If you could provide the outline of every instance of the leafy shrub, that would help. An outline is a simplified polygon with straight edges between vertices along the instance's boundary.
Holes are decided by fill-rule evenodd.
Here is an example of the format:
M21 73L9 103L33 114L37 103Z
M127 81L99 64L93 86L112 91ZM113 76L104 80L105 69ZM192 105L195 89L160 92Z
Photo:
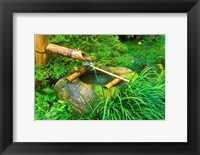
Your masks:
M43 66L39 64L36 64L35 67L35 79L36 83L39 83L39 81L41 85L48 85L49 81L50 83L49 79L50 75L49 70L48 70Z
M161 65L165 66L165 36L163 35L160 36L153 36L155 37L149 36L143 36L141 40L137 43L133 44L133 45L129 42L127 45L131 54L134 58L129 68L139 73L145 68L149 66L155 66L159 64L163 64Z
M38 120L48 120L46 119L53 120L57 120L70 119L72 116L72 112L71 103L66 101L58 100L55 94L53 89L50 87L48 87L38 88L35 94L35 119Z

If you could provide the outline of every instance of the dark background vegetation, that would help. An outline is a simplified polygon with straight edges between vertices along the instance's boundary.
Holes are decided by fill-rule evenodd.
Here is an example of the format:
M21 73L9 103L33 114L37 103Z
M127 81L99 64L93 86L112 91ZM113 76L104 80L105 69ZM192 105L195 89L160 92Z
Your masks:
M92 59L97 67L103 68L104 66L125 67L135 71L138 75L137 79L128 83L113 95L109 97L96 98L95 100L88 101L84 104L88 104L93 105L88 109L88 113L80 113L80 115L74 115L72 105L69 101L63 101L58 99L53 89L53 87L57 80L63 76L71 74L82 67L82 62L78 60L57 55L52 55L46 67L40 65L36 65L35 72L36 87L35 88L35 119L38 120L156 120L165 119L165 35L51 35L50 38L51 38L50 42L59 45L69 48L76 49L83 51ZM104 88L99 88L99 91L104 92Z

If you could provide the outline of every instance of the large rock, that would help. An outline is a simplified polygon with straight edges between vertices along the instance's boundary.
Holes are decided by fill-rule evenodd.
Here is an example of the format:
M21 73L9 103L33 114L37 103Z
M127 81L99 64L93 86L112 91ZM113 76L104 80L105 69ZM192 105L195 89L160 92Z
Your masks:
M62 78L55 84L54 89L59 99L66 101L68 100L75 105L74 107L76 110L81 109L84 111L86 111L86 109L83 103L87 100L95 98L94 97L94 93L90 84L87 84L78 79L73 80L72 82L68 82L66 79L67 76L66 76Z
M93 98L99 95L97 93L96 95L91 84L87 84L83 82L78 78L72 81L73 82L69 82L66 80L66 76L62 78L58 80L59 81L55 84L54 89L59 99L62 100L66 101L69 100L73 105L74 103L74 109L76 110L80 109L85 112L87 112L87 109L84 103L86 100L95 99ZM101 69L103 69L115 74L122 76L123 76L132 72L134 72L131 70L126 68L118 67L105 67ZM107 91L109 91L108 89Z

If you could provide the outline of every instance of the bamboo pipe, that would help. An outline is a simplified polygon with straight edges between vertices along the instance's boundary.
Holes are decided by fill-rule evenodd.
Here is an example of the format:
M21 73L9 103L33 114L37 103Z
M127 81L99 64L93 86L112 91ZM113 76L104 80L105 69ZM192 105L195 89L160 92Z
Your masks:
M91 61L91 59L83 52L75 50L68 48L53 44L49 43L46 47L46 49L47 53L51 53L58 54L69 57L84 61Z
M91 67L95 69L110 75L118 78L127 82L131 81L129 80L128 80L122 77L117 75L104 70L96 67L90 64Z
M116 78L115 79L105 85L104 86L104 87L109 89L110 88L118 84L122 81L122 79Z
M76 72L71 75L67 77L68 82L70 82L77 78L83 74L87 71L87 68L84 67L79 70L81 71Z

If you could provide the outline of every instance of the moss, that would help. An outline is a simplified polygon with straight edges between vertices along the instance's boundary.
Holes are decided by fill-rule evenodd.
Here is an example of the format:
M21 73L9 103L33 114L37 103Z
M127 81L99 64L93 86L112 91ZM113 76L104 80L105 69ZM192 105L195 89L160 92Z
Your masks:
M132 72L125 75L126 80L127 79L132 81L131 82L135 81L137 79L138 75L136 72Z
M93 85L93 90L96 96L102 99L108 100L106 99L111 98L115 99L120 92L120 91L119 87L113 87L108 89L103 87L104 86L99 85L95 85L94 87Z

